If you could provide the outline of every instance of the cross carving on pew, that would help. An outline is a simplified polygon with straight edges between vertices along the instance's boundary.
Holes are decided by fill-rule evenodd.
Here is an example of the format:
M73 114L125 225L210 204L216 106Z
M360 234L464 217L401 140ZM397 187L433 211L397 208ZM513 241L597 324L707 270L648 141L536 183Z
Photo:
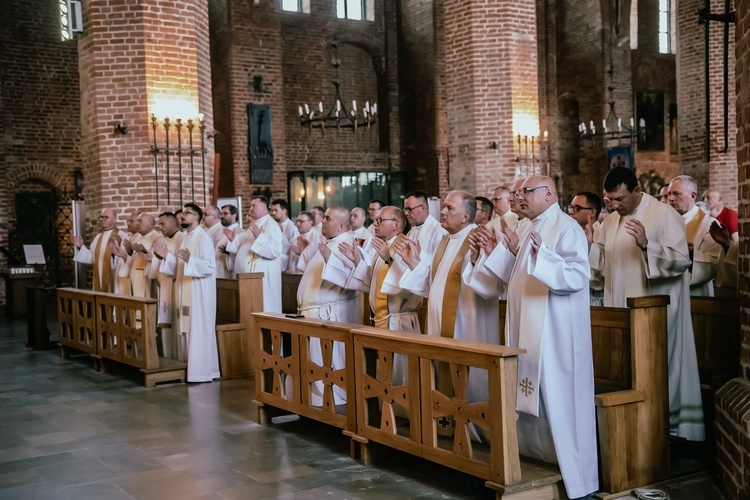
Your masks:
M521 392L527 397L531 395L534 391L534 385L532 381L527 378L524 378L521 382L520 384L521 388Z
M437 421L437 422L440 426L442 429L446 429L450 427L451 426L451 422L450 421L446 416L441 416Z

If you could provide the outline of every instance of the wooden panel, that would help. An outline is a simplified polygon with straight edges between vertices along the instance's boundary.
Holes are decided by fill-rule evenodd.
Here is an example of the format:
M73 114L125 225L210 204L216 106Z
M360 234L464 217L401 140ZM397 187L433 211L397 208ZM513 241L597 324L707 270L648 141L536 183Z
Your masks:
M158 301L154 299L149 299L105 293L99 293L96 299L96 317L98 340L98 354L103 358L116 361L145 370L152 370L159 367L159 360L156 345L156 320Z
M216 279L216 325L240 323L239 281L235 279Z
M300 274L294 274L282 273L282 313L297 313L298 309L297 298L297 292L302 275Z
M691 311L698 364L701 371L701 382L711 385L717 385L739 373L739 351L737 347L740 343L739 306L737 299L701 297L691 297ZM719 379L714 383L714 378Z
M93 291L70 288L60 288L58 292L58 304L60 343L65 346L91 354L97 354L97 341L95 311L95 300L98 293Z

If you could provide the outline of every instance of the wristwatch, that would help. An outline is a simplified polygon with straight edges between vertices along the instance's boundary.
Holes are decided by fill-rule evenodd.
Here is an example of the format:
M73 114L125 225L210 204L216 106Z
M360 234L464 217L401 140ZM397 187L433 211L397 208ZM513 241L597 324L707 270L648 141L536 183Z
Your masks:
M391 265L393 263L394 259L392 256L389 256L388 258L384 260L384 263L387 265Z

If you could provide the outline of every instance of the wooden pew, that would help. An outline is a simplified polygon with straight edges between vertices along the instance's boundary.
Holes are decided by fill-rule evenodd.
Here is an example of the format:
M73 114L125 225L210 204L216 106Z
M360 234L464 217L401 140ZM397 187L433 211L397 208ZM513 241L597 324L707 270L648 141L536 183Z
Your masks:
M628 298L628 308L591 307L591 328L596 394L595 399L598 428L598 440L601 470L601 491L615 493L669 479L668 377L667 340L667 306L670 299L666 296ZM506 301L500 301L500 323L503 330L506 316Z
M267 423L274 409L281 409L338 427L351 439L352 453L356 452L357 444L380 443L486 479L499 493L521 479L515 424L516 356L523 350L378 329L357 325L301 318L291 319L278 314L255 314L259 358L256 376L256 391L260 423ZM486 401L467 403L466 398L466 381L469 367L487 369L491 397ZM451 363L456 395L450 398L435 390L432 363L436 360ZM390 382L393 358L396 353L408 356L409 382L403 386L395 386ZM330 352L334 341L343 342L346 355L346 368L337 370L332 369ZM324 380L326 395L321 408L310 405L310 384L317 380ZM310 362L309 343L312 338L321 338L324 353L323 366ZM473 443L468 427L470 423L477 425L491 441L492 445ZM333 386L345 388L348 396L345 407L336 407L331 403ZM438 437L437 428L447 420L455 420L457 430L452 438ZM292 348L291 356L281 357L282 333L290 333ZM408 410L408 419L396 421L397 405ZM370 455L365 445L363 458L368 463ZM554 475L554 483L560 480L559 473Z
M698 364L700 372L702 385L714 391L730 379L738 376L740 367L738 346L740 344L739 304L737 299L704 297L691 297L691 311Z
M254 374L254 362L252 335L254 320L252 312L263 312L263 273L246 273L238 275L237 279L217 279L217 310L216 333L220 370L222 379L250 376Z
M58 289L58 317L62 355L66 357L66 349L76 349L87 353L98 362L99 369L106 370L106 360L115 361L140 369L144 376L144 385L151 388L160 381L180 380L184 382L186 377L186 364L180 362L159 357L156 345L156 323L158 300L69 288Z
M297 292L302 275L300 274L296 274L282 273L282 313L297 314Z

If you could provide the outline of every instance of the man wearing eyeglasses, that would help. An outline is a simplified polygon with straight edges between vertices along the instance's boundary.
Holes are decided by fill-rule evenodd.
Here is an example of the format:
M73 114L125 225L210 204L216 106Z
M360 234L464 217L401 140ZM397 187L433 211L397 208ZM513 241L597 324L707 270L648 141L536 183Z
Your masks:
M278 223L282 233L282 252L280 258L281 273L287 272L289 267L290 254L291 248L299 234L299 231L294 222L292 222L288 215L289 207L286 199L277 199L272 201L270 212L271 217Z
M302 274L302 271L298 269L298 263L301 252L311 243L315 242L320 235L314 228L314 214L309 211L302 211L297 215L296 222L296 226L299 231L299 235L293 243L290 249L290 258L288 268L288 273L297 274Z
M93 276L92 287L93 291L110 292L114 291L116 279L115 265L117 261L112 255L112 246L108 244L111 236L119 233L117 226L117 214L113 209L104 208L99 215L99 227L101 231L94 238L91 244L91 249L86 247L82 237L71 236L71 243L77 248L74 258L74 262L93 265Z
M187 382L209 382L220 376L215 330L216 324L216 266L213 242L200 223L204 212L195 203L186 203L182 215L182 226L187 232L178 250L169 254L165 242L156 242L153 246L154 252L158 258L162 259L161 272L176 276L175 284L178 321L176 326L178 334L178 358L187 362Z
M617 167L610 170L604 180L604 201L612 210L605 220L598 238L591 247L590 258L593 285L602 282L604 291L604 305L608 307L626 307L627 298L654 295L670 295L670 302L667 311L668 336L670 433L687 439L700 441L705 439L701 394L690 306L689 283L691 262L687 243L685 224L681 216L672 208L641 191L634 172L628 168Z
M424 192L415 190L410 192L405 195L404 204L404 212L408 223L410 227L407 237L410 241L417 243L420 249L420 260L427 262L431 261L432 257L438 244L447 232L441 225L439 221L430 214L429 209L427 196Z
M489 223L491 219L493 213L493 209L492 202L488 198L481 196L475 196L476 204L476 213L474 221L474 224L479 225L485 225Z
M448 234L440 241L431 260L423 261L417 244L408 239L393 243L396 250L408 267L399 282L399 287L428 299L427 314L427 330L428 335L495 344L499 344L499 316L497 295L490 298L482 298L462 282L461 275L471 265L468 236L477 226L473 223L476 209L476 201L472 195L464 191L450 191L445 198L441 212L441 224ZM487 401L487 371L471 368L468 378L467 397L470 402ZM448 394L451 389L451 380L446 363L440 363L438 389Z
M259 272L264 273L263 282L263 303L264 311L280 313L282 309L281 300L281 257L283 249L283 235L278 223L270 216L268 199L263 196L256 196L251 201L248 211L248 223L247 230L242 236L231 237L226 249L229 254L227 261L228 267L235 270L235 274Z
M298 237L298 243L304 247L297 265L299 270L303 273L297 292L298 313L306 317L348 323L360 323L359 292L345 288L353 269L353 263L341 253L341 243L353 245L353 241L348 232L350 228L350 211L343 207L334 207L326 210L322 226L322 237L311 243ZM342 369L345 365L345 354L343 345L339 342L334 342L332 356L333 369ZM312 383L311 400L312 406L321 406L323 402L323 383L319 381ZM319 339L310 339L310 359L321 366L323 358ZM346 391L334 385L334 404L338 405L346 403Z
M559 209L554 181L545 175L527 178L517 192L517 207L529 221L530 229L518 247L517 256L500 243L495 234L483 228L471 253L475 265L464 272L464 281L485 299L497 298L503 282L508 284L508 299L505 337L507 346L524 348L527 352L519 356L516 401L519 453L544 461L559 464L568 498L582 497L598 489L598 473L595 426L593 362L588 289L590 275L587 240L578 223Z
M511 194L510 189L506 186L500 186L494 190L491 200L494 212L496 216L488 223L488 228L496 230L499 234L502 230L501 223L504 220L507 226L514 229L518 220L518 215L511 210Z
M568 214L575 219L584 231L587 237L589 248L598 237L600 226L598 218L601 211L602 203L601 199L597 194L590 192L578 192L568 207ZM590 287L590 305L595 306L603 306L603 291L600 286L595 287Z

